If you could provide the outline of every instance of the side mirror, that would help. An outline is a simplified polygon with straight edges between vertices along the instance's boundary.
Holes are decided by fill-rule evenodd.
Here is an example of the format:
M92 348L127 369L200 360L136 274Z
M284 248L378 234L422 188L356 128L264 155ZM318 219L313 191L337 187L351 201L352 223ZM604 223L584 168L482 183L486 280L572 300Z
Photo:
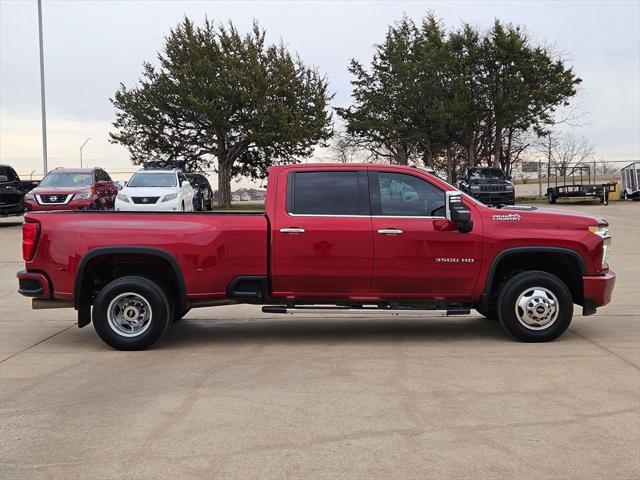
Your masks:
M185 180L184 182L183 180L183 187L184 185L188 186L191 186L191 183L190 182Z
M445 201L445 215L447 220L457 225L458 229L461 233L467 233L471 231L473 227L473 223L471 219L471 211L466 207L462 201L462 193L455 191L447 191Z

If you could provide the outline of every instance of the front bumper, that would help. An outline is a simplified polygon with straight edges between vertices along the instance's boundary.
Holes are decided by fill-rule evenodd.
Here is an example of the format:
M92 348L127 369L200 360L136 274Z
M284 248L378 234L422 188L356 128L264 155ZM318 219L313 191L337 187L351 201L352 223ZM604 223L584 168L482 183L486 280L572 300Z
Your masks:
M612 292L615 286L616 276L615 272L610 271L602 275L594 276L583 276L583 315L589 315L595 313L597 307L607 305L611 300Z
M72 210L86 210L91 208L95 200L90 198L90 199L71 200L68 204L41 204L36 201L30 200L25 201L26 211L30 211L35 212L39 211Z
M181 211L181 200L177 197L176 199L164 202L160 202L160 198L156 203L150 204L136 204L132 202L125 202L116 198L115 207L115 211L140 211L145 212L168 211Z
M20 215L24 213L25 206L23 202L15 204L4 204L0 205L0 216L9 216Z
M472 197L486 205L515 205L515 191L493 192L471 191L470 194Z

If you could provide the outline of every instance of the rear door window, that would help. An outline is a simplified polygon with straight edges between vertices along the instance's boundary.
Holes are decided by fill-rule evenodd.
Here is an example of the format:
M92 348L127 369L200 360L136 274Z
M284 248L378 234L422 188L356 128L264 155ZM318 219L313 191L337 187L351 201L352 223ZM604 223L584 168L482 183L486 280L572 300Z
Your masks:
M287 188L287 211L294 214L321 215L368 215L369 211L367 175L365 171L322 171L320 172L293 172L289 174Z

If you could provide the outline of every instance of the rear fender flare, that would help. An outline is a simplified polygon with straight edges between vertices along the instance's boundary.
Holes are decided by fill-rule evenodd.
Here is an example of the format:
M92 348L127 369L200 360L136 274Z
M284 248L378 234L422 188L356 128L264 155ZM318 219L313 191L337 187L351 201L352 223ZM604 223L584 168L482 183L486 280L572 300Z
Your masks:
M162 249L152 247L130 246L116 246L112 247L101 247L95 248L86 253L80 262L77 269L74 282L73 301L74 309L81 310L81 301L82 291L86 268L90 261L100 256L120 254L133 254L155 256L164 260L170 265L175 276L178 288L178 294L180 301L180 307L181 311L185 310L188 306L185 282L180 266L174 255L167 251Z

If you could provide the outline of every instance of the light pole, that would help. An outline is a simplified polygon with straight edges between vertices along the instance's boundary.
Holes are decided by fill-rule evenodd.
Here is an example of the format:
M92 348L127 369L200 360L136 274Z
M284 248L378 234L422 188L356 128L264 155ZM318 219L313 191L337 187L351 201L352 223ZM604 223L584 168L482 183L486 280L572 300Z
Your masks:
M47 158L47 143L46 120L45 93L44 61L43 44L42 12L42 4L41 0L38 0L37 4L38 8L39 41L40 74L41 84L41 99L42 121L43 158L43 175L46 175L48 171Z
M92 138L88 137L83 143L80 148L80 168L84 167L83 166L83 150L88 141Z

